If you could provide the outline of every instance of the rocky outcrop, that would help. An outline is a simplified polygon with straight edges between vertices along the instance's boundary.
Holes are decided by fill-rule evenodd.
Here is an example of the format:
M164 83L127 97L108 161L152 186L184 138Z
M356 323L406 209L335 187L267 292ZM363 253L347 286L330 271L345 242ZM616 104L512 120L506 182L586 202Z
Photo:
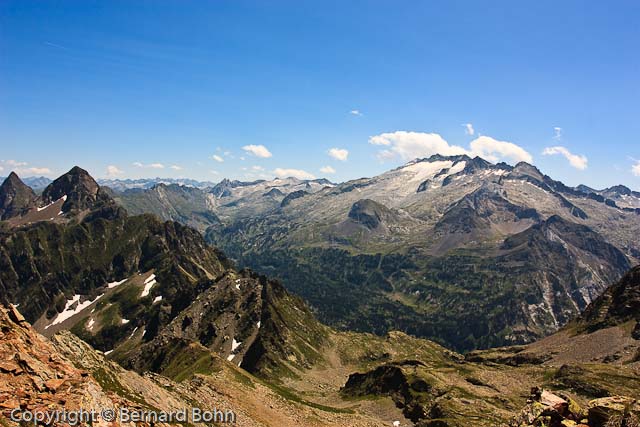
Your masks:
M601 398L589 401L588 406L583 408L567 395L560 393L554 393L534 387L527 407L509 423L510 427L531 427L536 426L559 427L636 427L640 425L640 406L636 399L620 396Z
M5 220L13 217L22 215L32 209L36 207L36 201L37 197L33 190L21 181L16 173L12 172L4 181L0 187L0 220Z
M632 334L636 335L638 340L640 337L640 265L632 269L617 283L608 288L605 292L588 306L578 320L578 324L590 331L598 330L606 327L619 325L632 320L636 320L636 325Z
M285 207L289 205L292 201L303 197L309 194L307 191L302 190L298 190L287 194L287 195L282 201L280 205L280 207Z
M107 391L85 370L76 368L71 362L40 336L25 321L21 320L14 307L0 307L0 420L15 425L9 421L11 410L27 409L32 412L50 413L56 410L72 410L96 408L113 409L119 406L134 405L136 404L116 394ZM109 424L102 420L96 420L95 426L104 426Z
M382 204L370 199L363 199L353 204L348 214L348 218L354 222L363 226L370 230L376 229L386 222L394 221L397 216L388 208Z

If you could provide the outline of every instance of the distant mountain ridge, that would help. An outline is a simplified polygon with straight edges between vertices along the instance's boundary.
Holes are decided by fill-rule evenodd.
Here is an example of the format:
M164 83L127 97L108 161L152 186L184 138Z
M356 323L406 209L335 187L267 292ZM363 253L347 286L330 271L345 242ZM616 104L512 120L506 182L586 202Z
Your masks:
M463 349L529 342L557 330L587 306L599 294L640 259L640 244L635 237L640 231L640 210L634 207L635 194L629 193L625 206L600 195L574 189L546 175L532 165L522 162L515 165L494 164L478 157L438 155L416 160L375 177L353 180L314 192L266 209L259 196L245 197L242 211L235 211L235 199L230 195L232 203L216 205L214 211L222 221L209 227L206 237L243 265L282 279L287 287L305 298L318 312L321 320L337 327L382 333L395 328ZM245 186L242 193L251 194L251 186Z

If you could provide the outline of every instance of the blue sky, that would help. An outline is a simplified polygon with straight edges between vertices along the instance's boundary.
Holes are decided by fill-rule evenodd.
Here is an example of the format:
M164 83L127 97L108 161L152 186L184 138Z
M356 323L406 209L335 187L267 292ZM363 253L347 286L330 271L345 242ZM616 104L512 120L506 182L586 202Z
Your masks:
M187 177L216 181L224 177L250 179L285 174L311 175L339 181L381 173L406 161L410 156L444 152L465 152L507 162L530 159L544 172L573 186L581 182L598 188L621 183L640 190L640 54L640 3L636 1L587 2L583 1L473 1L182 1L58 1L2 0L0 10L0 176L15 168L23 175L46 173L54 177L77 163L98 177Z

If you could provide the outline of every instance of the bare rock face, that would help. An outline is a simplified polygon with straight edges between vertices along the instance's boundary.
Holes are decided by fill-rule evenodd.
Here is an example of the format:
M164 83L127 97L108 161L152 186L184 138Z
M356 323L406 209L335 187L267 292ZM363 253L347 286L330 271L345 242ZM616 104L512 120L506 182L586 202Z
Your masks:
M42 195L42 201L45 205L56 201L66 196L62 209L64 213L72 210L76 210L80 211L95 208L97 204L108 202L111 198L102 191L96 181L91 177L87 171L77 166L75 166L68 172L55 180L55 181L45 188Z
M395 217L394 213L388 208L382 204L370 199L363 199L353 204L348 215L348 218L357 223L362 225L370 230L376 229L384 222Z
M36 195L31 188L24 184L14 172L11 172L0 187L0 219L3 220L21 215L36 206Z
M633 333L634 338L640 337L640 265L632 269L617 283L609 288L585 310L580 318L579 322L590 330L597 330L609 326L614 326L634 319L637 323Z

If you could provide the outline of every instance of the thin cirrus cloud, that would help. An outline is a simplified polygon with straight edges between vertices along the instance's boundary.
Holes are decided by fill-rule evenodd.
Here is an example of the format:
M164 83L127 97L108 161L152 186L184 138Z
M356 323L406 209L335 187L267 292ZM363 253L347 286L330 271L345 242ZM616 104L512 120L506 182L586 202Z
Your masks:
M634 176L640 177L640 160L635 160L635 164L632 167L631 171Z
M224 158L218 155L214 154L212 157L212 159L216 161L221 163L224 162Z
M345 149L335 148L330 148L332 149L328 150L328 155L333 158L340 161L345 161L348 159L349 151Z
M497 140L487 136L480 136L471 142L468 149L460 146L449 144L440 134L432 133L401 131L397 131L373 136L369 138L369 143L383 148L376 154L379 160L384 161L399 158L406 161L438 154L449 156L466 154L472 157L479 156L489 161L495 162L499 161L524 162L533 163L533 158L525 149L511 142Z
M588 160L586 156L582 155L577 155L570 152L566 147L560 146L555 146L551 147L548 147L543 150L543 155L562 155L568 160L570 165L575 168L581 170L587 169L588 165Z
M363 114L360 110L356 109L349 111L350 116L351 115L358 116L360 117L364 115Z
M286 168L278 168L273 171L275 175L280 178L286 178L291 177L303 180L308 180L315 179L314 175L306 171L300 169Z
M160 169L164 169L166 167L161 163L154 163L146 164L139 162L135 162L134 161L133 166L140 168Z
M558 140L558 141L562 139L563 131L564 130L560 127L557 127L557 126L553 128L554 132L554 134L553 139Z
M320 172L324 173L325 174L335 174L336 172L336 171L333 167L329 166L325 166L320 168Z
M170 169L177 171L180 171L184 169L181 166L177 165L172 165L171 164Z
M466 123L466 124L461 125L465 127L465 133L468 135L472 136L475 134L475 130L472 123Z
M247 145L242 147L242 151L243 150L248 153L260 158L268 158L272 157L272 153L263 145Z

